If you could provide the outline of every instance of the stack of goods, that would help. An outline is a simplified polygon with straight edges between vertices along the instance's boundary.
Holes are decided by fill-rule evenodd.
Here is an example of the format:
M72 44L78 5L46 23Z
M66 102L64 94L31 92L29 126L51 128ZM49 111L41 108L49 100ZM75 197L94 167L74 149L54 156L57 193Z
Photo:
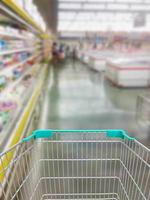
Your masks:
M13 55L10 59L10 56L6 57L8 59L1 60L1 62L0 69L1 67L0 74L0 89L1 91L7 86L13 83L13 82L21 77L27 69L28 69L35 63L37 58L32 56L30 60L30 54L28 53L21 53L19 54L13 54ZM10 69L6 71L2 69L7 69L5 68ZM14 66L14 68L12 64L16 64Z
M5 95L2 95L0 98L0 132L4 130L6 127L8 123L9 123L13 116L16 112L13 111L16 111L17 107L17 102L14 98L10 93L5 93Z
M20 52L22 53L17 53L5 55L0 56L0 70L5 69L3 68L11 67L11 66L20 62L20 63L24 61L31 56L31 53L25 52Z
M28 91L29 93L31 88L32 90L32 86L34 86L35 80L36 75L39 68L37 66L37 69L33 69L29 72L24 75L19 83L19 85L17 85L11 90L7 90L3 93L0 94L0 132L4 131L6 130L8 125L10 125L10 122L13 122L16 117L18 113L20 108L24 105L25 99L27 99L28 95Z

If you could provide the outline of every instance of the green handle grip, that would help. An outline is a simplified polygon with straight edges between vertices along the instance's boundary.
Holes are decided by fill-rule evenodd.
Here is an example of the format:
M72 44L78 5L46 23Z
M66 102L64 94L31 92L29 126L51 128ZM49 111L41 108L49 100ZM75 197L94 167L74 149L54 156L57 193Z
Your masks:
M68 133L66 132L71 133L105 133L107 137L114 138L124 139L129 140L133 140L135 139L127 135L126 131L122 130L118 130L114 129L110 130L54 130L48 129L46 130L36 130L32 132L32 134L27 137L22 139L22 142L26 142L31 140L34 139L47 138L51 138L54 134L55 132L64 133Z

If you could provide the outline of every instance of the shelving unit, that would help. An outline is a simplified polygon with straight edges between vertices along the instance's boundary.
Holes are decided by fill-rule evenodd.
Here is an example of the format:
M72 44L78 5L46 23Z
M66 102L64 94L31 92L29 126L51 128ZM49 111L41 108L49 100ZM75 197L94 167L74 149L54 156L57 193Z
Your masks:
M20 7L21 6L16 4L14 0L2 0L2 5L0 5L1 9L10 15L15 18L21 23L27 27L25 28L30 28L36 32L36 33L43 34L44 32L40 26L36 23L24 9Z
M22 49L15 49L17 50L13 49L15 50L10 50L2 52L0 52L0 56L5 55L16 53L21 52L26 52L26 51L30 52L34 51L34 48L24 48Z
M50 47L50 37L45 32L42 27L35 22L25 10L18 5L12 0L2 0L0 4L0 9L4 15L3 20L7 19L5 25L0 25L0 134L1 138L0 145L0 149L4 149L10 147L16 143L22 136L23 127L25 127L33 105L33 103L35 107L36 100L40 94L43 86L46 74L46 66L41 63L41 61L49 57L51 48ZM16 24L14 27L14 20Z
M47 64L42 62L48 60L51 54L51 44L52 40L50 35L48 35L40 25L42 25L41 20L38 20L39 25L30 16L27 11L17 5L14 0L2 0L0 3L0 21L2 16L3 26L0 22L0 137L0 150L1 152L11 147L21 140L22 137L26 136L27 132L26 128L30 125L30 120L38 104L39 98L43 89L47 72ZM11 162L15 154L15 151L8 159L3 158L3 166L7 167ZM4 188L7 180L3 179L2 174L0 176L0 183ZM0 199L1 197L1 189L0 191ZM2 167L0 164L0 170Z
M26 40L26 37L25 36L15 35L10 34L12 33L2 32L0 30L0 37L12 38L17 39ZM32 41L32 38L31 39Z
M13 84L7 85L9 86L5 88L7 89L3 89L5 90L1 92L0 97L1 95L1 94L5 93L7 90L7 92L11 92L14 88L16 86L20 83L20 79L21 81L25 74L27 74L31 72L29 71L33 71L32 70L36 64L31 67L33 68L28 68L24 71L26 72L23 72L22 76L21 76L17 79L14 81L13 80ZM39 61L40 63L40 58Z
M40 80L39 71L42 72L40 69L41 66L39 64L35 64L34 67L34 69L36 69L34 73L34 77L32 81L33 85L29 88L25 95L23 94L20 96L22 97L20 103L23 106L19 106L14 115L13 114L13 118L10 123L8 127L7 125L5 131L5 134L2 135L0 145L1 147L5 147L5 143L6 144L9 146L11 142L11 138L10 137L8 141L7 135L9 138L10 132L10 131L17 127L18 124L19 126L19 123L18 122L16 126L16 122L20 120L21 120L22 116L23 113L26 108L27 105L30 100L31 97L34 92L37 88L34 86L38 85L38 83ZM15 89L23 80L23 79L25 76L27 74L32 71L31 70L30 68L27 72L25 72L23 76L14 83L11 87L10 87L6 89L10 91L15 91ZM12 136L15 137L15 134Z
M8 74L10 70L11 71L19 66L21 66L27 62L35 57L36 56L30 56L30 57L21 62L15 63L17 64L10 65L10 66L5 68L2 70L0 70L0 76L3 75L7 74L7 72Z

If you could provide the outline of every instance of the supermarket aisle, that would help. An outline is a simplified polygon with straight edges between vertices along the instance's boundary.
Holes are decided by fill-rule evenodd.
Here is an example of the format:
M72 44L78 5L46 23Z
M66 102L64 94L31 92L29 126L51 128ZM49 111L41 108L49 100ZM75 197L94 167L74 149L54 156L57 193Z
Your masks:
M48 111L46 119L46 128L63 129L118 129L125 129L127 130L140 139L147 138L146 132L145 134L140 132L135 120L136 98L138 94L144 94L148 91L145 89L120 89L113 86L106 80L104 79L104 75L95 72L91 70L84 65L78 62L74 64L70 60L61 65L56 67L52 67L50 84L48 91Z

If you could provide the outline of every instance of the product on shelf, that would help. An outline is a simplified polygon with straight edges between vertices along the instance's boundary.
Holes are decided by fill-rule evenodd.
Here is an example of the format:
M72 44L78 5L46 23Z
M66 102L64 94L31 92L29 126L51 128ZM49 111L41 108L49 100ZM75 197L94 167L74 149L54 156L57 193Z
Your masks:
M1 99L0 104L0 112L4 112L14 110L16 107L16 103L8 99L6 100L7 99L3 100L3 102Z
M21 75L23 71L24 70L20 67L19 67L15 69L14 68L12 78L13 80L18 79Z
M7 84L7 80L6 76L0 76L0 91L5 88L6 84Z
M4 68L9 68L10 66L10 68L14 65L18 63L18 64L23 62L27 60L31 55L31 54L27 52L24 52L20 53L16 53L9 55L0 56L0 72L1 74L1 70L6 69Z
M13 96L13 95L7 92L7 93L4 94L0 96L0 131L2 131L9 121L13 115L14 114L16 114L12 111L16 110L17 106L17 104L16 100Z
M5 126L9 121L9 113L7 112L0 112L0 132L3 131L3 130Z
M24 86L26 87L30 86L31 82L32 75L30 74L26 74L23 79L22 81Z

